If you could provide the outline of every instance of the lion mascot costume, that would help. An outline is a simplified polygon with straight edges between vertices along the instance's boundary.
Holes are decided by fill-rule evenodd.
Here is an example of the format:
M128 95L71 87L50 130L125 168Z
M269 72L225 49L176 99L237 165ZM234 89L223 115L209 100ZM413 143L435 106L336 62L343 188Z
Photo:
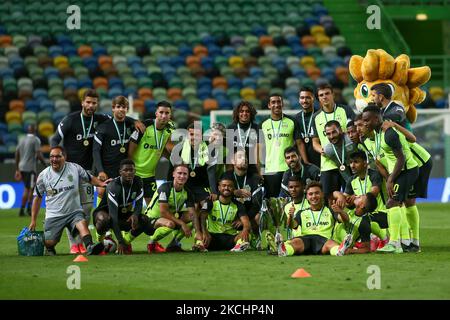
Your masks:
M414 68L410 68L410 60L408 56L403 53L394 59L391 55L381 49L371 49L367 51L365 58L358 55L352 56L349 63L349 70L351 75L358 83L354 91L356 109L361 112L371 100L370 89L373 85L381 82L389 84L393 92L392 99L398 104L403 106L407 117L410 123L414 123L417 117L417 113L415 105L422 102L425 98L426 94L420 87L429 81L431 75L431 71L429 67L425 66Z

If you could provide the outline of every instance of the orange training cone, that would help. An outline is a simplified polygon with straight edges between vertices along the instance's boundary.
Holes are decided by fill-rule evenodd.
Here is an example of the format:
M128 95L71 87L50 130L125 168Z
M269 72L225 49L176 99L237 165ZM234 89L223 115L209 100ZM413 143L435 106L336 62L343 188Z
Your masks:
M81 255L79 255L72 261L77 262L87 262L88 260L85 256Z
M309 273L302 268L298 269L290 276L293 278L301 278L312 277Z

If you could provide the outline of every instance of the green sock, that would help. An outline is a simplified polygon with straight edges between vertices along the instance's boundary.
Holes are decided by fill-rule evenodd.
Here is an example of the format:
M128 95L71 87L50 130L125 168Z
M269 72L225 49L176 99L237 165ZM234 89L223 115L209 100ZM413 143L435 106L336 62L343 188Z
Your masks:
M96 205L97 207L100 203L102 199L102 198L97 196L97 200L95 201L97 201Z
M178 245L181 240L184 236L184 235L181 229L176 229L178 230L173 230L171 233L172 240L169 242L168 247Z
M330 249L330 255L335 256L336 256L338 251L339 245L337 245L333 247Z
M381 240L385 240L387 236L387 232L386 229L384 229L380 228L379 224L375 222L371 222L371 232L381 239Z
M406 209L403 205L400 209L401 209L401 217L400 230L400 234L401 242L406 245L408 246L410 243L410 239L411 237L409 231L409 226L408 221L406 215Z
M152 236L150 236L150 242L156 242L162 239L172 232L173 230L173 229L166 227L160 227L158 228L157 228Z
M295 251L293 247L290 243L291 242L286 241L284 244L285 244L286 252L287 252L287 256L293 256Z
M390 242L398 246L399 245L400 235L401 213L401 208L397 206L389 209L387 209L388 213L389 221L389 226Z
M411 229L412 239L419 241L419 233L420 219L418 209L416 205L413 206L409 207L406 208L406 215L409 225Z
M184 233L183 233L181 228L175 233L176 241L179 242L185 237ZM193 233L194 229L193 231L192 228L193 230L193 224L194 223L190 222L186 224L188 225L187 226L192 230Z
M126 244L130 244L135 238L131 233L131 231L126 232L122 231L122 236L126 243Z

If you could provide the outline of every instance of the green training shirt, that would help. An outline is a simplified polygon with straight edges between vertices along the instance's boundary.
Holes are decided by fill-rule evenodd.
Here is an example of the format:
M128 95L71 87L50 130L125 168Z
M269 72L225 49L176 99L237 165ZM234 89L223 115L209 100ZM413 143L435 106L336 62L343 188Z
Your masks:
M287 170L288 166L285 161L284 156L284 150L288 147L292 146L296 144L296 140L301 138L298 127L294 119L286 115L283 115L282 119L275 121L271 119L271 117L261 123L261 130L263 131L265 147L265 174L277 172L283 172Z
M365 178L361 180L358 175L353 175L352 180L347 183L345 189L345 193L349 195L355 195L357 196L364 195L371 190L372 187L375 186L379 187L380 191L377 196L377 201L378 205L375 211L380 212L386 212L385 201L386 195L383 191L383 179L381 175L375 170L369 169L367 174Z
M320 143L323 148L330 143L324 132L325 130L325 126L328 121L335 120L339 122L344 132L348 131L347 130L347 123L354 118L355 115L353 110L349 106L335 105L333 112L328 113L321 109L316 112L313 117L313 136L320 138ZM336 164L327 157L321 155L321 171L328 171L339 168Z
M188 208L194 208L194 203L193 194L185 187L181 190L177 192L173 186L173 181L168 181L170 182L163 183L154 194L147 208L146 209L145 214L151 219L156 219L161 217L160 210L160 203L168 203L169 207L169 212L175 215L175 218L180 218L181 214L188 211ZM177 213L179 213L177 217Z
M416 142L417 143L410 143L410 149L412 153L414 159L417 163L419 167L422 167L431 157L431 156L427 151L427 150L420 145Z
M142 133L136 129L130 137L130 140L137 144L137 147L133 156L133 160L135 163L136 171L136 175L142 178L154 177L156 168L166 144L170 138L173 129L169 125L165 128L161 130L157 130L153 120L145 120L143 124L147 127L144 133Z
M207 229L209 233L224 234L235 235L240 232L232 226L232 222L239 219L239 217L246 215L245 209L243 205L233 199L229 204L222 204L219 199L213 202L207 200L207 207L206 211L208 212L207 221Z
M417 167L417 163L413 158L409 144L403 134L399 132L394 128L390 128L384 132L381 128L379 133L375 131L374 151L376 156L382 151L385 155L387 163L386 169L390 175L393 171L398 158L394 155L394 150L402 150L405 157L405 164L402 170L413 169L411 168Z
M300 214L296 215L295 218L301 229L301 233L303 236L308 235L319 235L328 239L331 239L333 232L334 226L337 219L335 215L332 210L325 206L320 210L314 211L309 208L300 212Z

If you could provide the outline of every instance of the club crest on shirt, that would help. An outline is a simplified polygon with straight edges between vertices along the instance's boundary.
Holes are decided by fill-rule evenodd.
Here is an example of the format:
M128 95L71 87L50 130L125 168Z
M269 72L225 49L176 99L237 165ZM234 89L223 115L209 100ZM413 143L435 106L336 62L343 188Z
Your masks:
M73 178L72 174L69 174L68 177L69 182L73 182Z

